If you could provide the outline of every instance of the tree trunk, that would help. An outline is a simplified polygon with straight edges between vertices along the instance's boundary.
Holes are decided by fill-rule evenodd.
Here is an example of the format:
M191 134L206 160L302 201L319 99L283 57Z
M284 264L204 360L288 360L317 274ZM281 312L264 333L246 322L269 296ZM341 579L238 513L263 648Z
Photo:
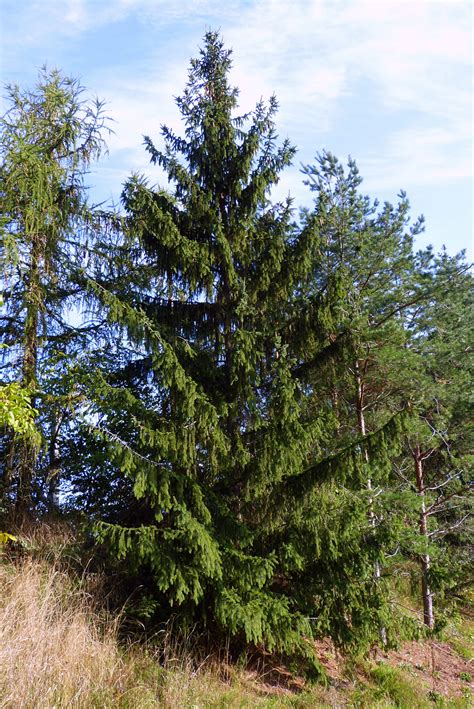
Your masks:
M6 509L9 509L10 505L9 506L12 482L14 478L15 466L14 462L16 453L14 437L12 433L6 442L5 447L3 470L3 477L1 483L1 494L0 498L2 506Z
M423 472L423 457L418 443L413 452L417 490L421 500L421 508L419 520L419 527L420 533L428 544L428 533L427 518L425 500L425 490ZM430 556L428 552L422 554L420 563L421 567L422 588L422 592L424 615L424 623L432 630L434 626L433 596L429 584Z
M355 369L357 389L357 401L356 406L359 430L362 436L366 436L366 428L364 412L364 398L365 392L360 370L359 363L356 359L355 365ZM368 514L371 526L375 529L376 523L372 498L370 495L369 500ZM377 581L381 576L381 571L380 564L377 560L374 565L374 577ZM383 644L386 645L387 641L387 635L385 626L380 626L380 636ZM372 491L372 482L370 476L367 479L367 490ZM369 456L366 448L364 451L364 457L367 464L369 463Z
M40 263L43 252L43 243L40 236L36 235L33 239L28 283L25 296L26 302L26 308L25 329L23 343L22 383L31 393L30 398L31 407L35 407L35 398L32 392L36 386L38 350L38 332L39 312L41 304ZM31 508L32 485L33 473L36 460L36 450L29 442L19 444L18 467L18 485L15 508L15 516L17 523L21 524L28 515Z
M51 429L49 447L49 460L47 481L48 485L48 506L49 512L55 512L59 506L59 484L61 468L61 463L59 445L59 432L62 420L61 416L52 415Z

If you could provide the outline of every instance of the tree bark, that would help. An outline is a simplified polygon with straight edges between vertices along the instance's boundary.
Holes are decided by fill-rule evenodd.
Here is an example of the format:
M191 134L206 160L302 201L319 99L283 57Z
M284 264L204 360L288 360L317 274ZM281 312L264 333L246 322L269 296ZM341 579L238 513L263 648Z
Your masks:
M33 392L36 386L37 376L38 342L38 332L39 312L41 303L40 264L43 253L43 241L40 235L35 235L32 240L31 258L27 288L25 296L26 302L26 308L25 329L23 343L22 378L22 384L31 392L30 397L31 407L35 407L35 398ZM33 473L36 460L36 450L29 442L19 443L18 468L18 485L15 506L15 520L21 524L29 514L31 507Z
M366 428L364 412L364 401L365 391L360 370L359 362L356 359L355 366L355 370L357 389L357 401L356 406L359 430L362 436L366 436ZM373 500L370 494L369 501L368 514L371 526L375 529L376 521L373 506ZM380 564L377 560L374 565L374 578L378 581L381 576L381 569ZM380 626L380 636L383 644L386 645L387 641L387 635L385 626ZM367 488L370 493L372 489L372 482L370 476L367 479ZM369 463L369 455L366 448L364 451L364 457L367 464Z
M423 465L423 458L419 443L414 448L413 454L415 469L416 484L421 503L421 508L419 520L419 526L420 534L428 544L428 526L427 524L428 516L426 512L424 476ZM421 579L424 619L424 623L432 630L434 626L433 596L429 584L430 556L427 551L421 555L420 565L421 567Z
M51 425L51 429L49 447L49 460L47 481L48 485L48 504L49 512L55 512L59 506L59 484L61 468L61 461L59 445L59 433L62 420L62 416L57 416L53 414Z

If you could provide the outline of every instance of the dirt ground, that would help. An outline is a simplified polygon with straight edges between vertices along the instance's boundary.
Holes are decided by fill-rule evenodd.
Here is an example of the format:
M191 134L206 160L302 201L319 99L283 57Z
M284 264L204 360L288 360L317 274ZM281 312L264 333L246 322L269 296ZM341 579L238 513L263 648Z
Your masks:
M462 689L469 686L474 691L474 684L461 677L474 677L474 662L465 659L458 654L446 643L431 641L423 642L408 642L399 650L381 654L380 659L385 658L391 666L398 667L405 669L414 677L426 686L427 691L432 691L445 696L456 696L462 694Z
M378 651L367 659L374 662L386 662L389 666L399 669L417 685L434 694L449 698L461 697L468 686L474 693L474 683L469 679L474 676L474 662L463 658L446 642L425 641L406 642L399 649L386 652ZM330 685L325 689L324 696L329 706L346 706L351 693L359 682L366 679L363 664L354 667L348 675L346 660L334 647L330 640L321 640L316 642L318 659L329 677ZM269 657L260 655L253 666L248 668L247 679L263 696L292 695L305 689L305 681L291 674L287 668L272 663Z
M387 652L379 652L375 655L374 660L387 662L391 666L401 669L425 686L427 692L432 691L447 697L461 696L464 688L469 687L474 691L474 683L468 680L469 676L474 677L474 662L461 657L448 643L429 641L411 641L403 644L400 649ZM330 641L321 641L317 644L319 659L328 675L336 686L346 684L343 673L344 667L343 660L335 651Z

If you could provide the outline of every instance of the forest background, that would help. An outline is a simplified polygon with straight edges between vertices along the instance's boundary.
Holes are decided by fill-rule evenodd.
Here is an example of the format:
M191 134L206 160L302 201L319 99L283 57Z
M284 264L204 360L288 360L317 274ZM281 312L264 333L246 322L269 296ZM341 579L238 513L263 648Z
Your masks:
M89 166L104 150L108 123L101 103L88 100L78 81L45 68L35 89L9 88L10 109L2 121L3 382L1 391L3 528L10 533L44 519L65 519L83 534L83 548L97 547L90 570L103 569L113 582L117 607L127 600L127 614L152 629L173 618L176 627L205 629L213 644L227 644L236 656L251 645L299 659L310 673L321 673L310 639L328 637L346 651L390 644L420 632L417 621L397 607L396 582L408 570L420 587L424 625L432 632L465 600L470 586L469 479L472 468L472 276L464 257L413 249L424 220L411 221L404 192L395 206L365 197L354 160L345 167L327 150L301 171L314 206L298 209L291 198L271 202L271 190L294 157L294 146L276 135L277 99L261 100L252 112L238 116L238 93L229 82L230 54L217 33L207 32L199 57L191 62L186 88L177 102L183 121L181 134L162 126L162 146L145 137L145 150L170 178L168 188L158 188L136 173L124 184L120 209L90 205L84 180Z

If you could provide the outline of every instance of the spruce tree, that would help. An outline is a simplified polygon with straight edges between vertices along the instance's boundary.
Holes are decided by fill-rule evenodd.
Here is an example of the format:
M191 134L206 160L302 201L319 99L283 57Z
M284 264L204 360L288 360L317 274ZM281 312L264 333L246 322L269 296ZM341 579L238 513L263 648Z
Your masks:
M174 191L152 189L137 175L126 183L123 194L130 251L140 252L127 296L117 288L113 293L98 283L92 285L108 308L111 321L122 324L135 357L127 365L130 378L119 387L120 371L112 381L96 372L98 386L109 407L99 406L105 417L97 428L106 439L118 465L132 478L135 496L144 500L132 526L101 524L100 535L115 544L118 551L152 575L157 613L168 613L171 606L190 618L206 620L245 642L265 642L270 649L295 649L311 631L285 582L272 530L278 522L270 517L269 504L284 479L300 472L309 451L313 430L300 422L302 393L291 372L293 364L285 324L295 286L305 275L305 263L317 237L313 227L300 234L292 222L291 200L271 204L270 190L295 153L287 140L278 148L274 124L277 101L260 102L250 115L235 116L238 92L227 82L232 60L217 34L208 32L200 58L192 61L185 94L176 100L186 129L182 138L163 126L164 150L157 149L149 137L144 140L152 162L165 169Z
M343 355L341 317L348 298L347 283L336 268L321 288L315 286L320 240L318 215L307 213L298 223L289 200L272 204L270 191L295 153L287 140L278 148L274 122L277 103L274 97L245 116L236 116L238 92L229 85L230 55L217 34L209 31L199 58L191 62L187 87L177 102L184 125L184 137L162 127L163 150L147 137L144 143L152 161L167 173L172 189L150 187L146 179L133 175L122 192L127 236L110 278L90 277L89 288L101 298L111 325L123 332L112 368L98 366L84 381L96 402L89 428L107 444L111 462L129 479L138 505L98 523L96 530L137 573L148 592L146 611L156 618L167 618L171 612L225 633L244 643L263 643L270 649L307 651L312 632L329 633L339 644L367 644L378 632L381 599L373 579L373 564L380 550L367 516L367 504L354 496L366 467L365 450L371 448L374 466L385 470L398 424L389 420L385 429L364 437L363 431L334 445L334 413L326 387L317 381L326 364ZM111 478L124 490L119 472Z

